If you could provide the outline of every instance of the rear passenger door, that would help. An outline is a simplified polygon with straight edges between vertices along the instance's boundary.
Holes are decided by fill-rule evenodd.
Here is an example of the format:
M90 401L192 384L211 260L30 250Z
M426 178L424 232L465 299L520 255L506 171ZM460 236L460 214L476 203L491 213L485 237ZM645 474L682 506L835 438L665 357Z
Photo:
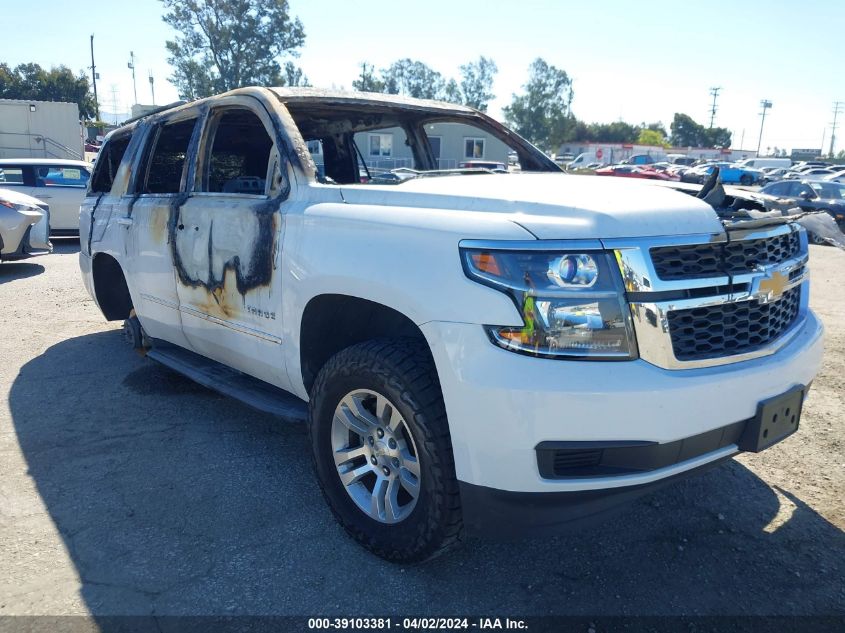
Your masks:
M35 177L35 186L33 196L46 202L50 208L50 218L51 232L55 234L77 235L79 231L79 217L80 207L85 196L91 169L85 165L34 165Z
M184 332L192 348L204 355L283 388L288 386L282 351L280 243L283 221L279 206L288 193L286 165L281 163L271 119L258 100L246 96L217 99L210 111L198 152L193 191L179 210L174 245L177 288Z
M123 226L126 231L128 280L136 311L148 335L186 347L191 347L183 334L176 282L174 247L175 233L182 231L178 227L179 206L186 200L192 169L192 162L189 157L196 144L201 122L196 112L190 110L177 113L148 131L146 143L136 164L134 179L113 215L111 223Z

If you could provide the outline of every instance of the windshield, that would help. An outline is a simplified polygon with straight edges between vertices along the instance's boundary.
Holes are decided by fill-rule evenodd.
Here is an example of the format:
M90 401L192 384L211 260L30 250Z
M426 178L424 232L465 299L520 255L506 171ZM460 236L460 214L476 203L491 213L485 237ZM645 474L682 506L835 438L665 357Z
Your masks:
M834 183L811 182L810 186L821 199L845 200L845 185Z
M420 106L414 107L406 103L392 103L388 100L370 100L323 101L316 99L312 101L289 101L285 104L307 146L317 181L326 184L363 184L398 185L412 178L448 175L502 173L516 171L561 171L560 167L536 148L494 120L473 111Z

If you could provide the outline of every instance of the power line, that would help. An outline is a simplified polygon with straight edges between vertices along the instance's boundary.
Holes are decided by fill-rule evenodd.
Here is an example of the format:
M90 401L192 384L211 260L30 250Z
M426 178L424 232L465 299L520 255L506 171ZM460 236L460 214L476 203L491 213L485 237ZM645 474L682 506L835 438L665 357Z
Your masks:
M716 104L718 95L721 90L721 87L714 87L710 89L710 93L713 98L712 104L710 112L711 113L710 120L709 129L712 129L713 127L715 115L717 111L717 106Z
M838 115L842 113L842 110L844 103L840 101L835 101L833 105L833 121L831 124L831 139L830 144L829 157L833 158L834 154L834 147L836 136L837 121Z

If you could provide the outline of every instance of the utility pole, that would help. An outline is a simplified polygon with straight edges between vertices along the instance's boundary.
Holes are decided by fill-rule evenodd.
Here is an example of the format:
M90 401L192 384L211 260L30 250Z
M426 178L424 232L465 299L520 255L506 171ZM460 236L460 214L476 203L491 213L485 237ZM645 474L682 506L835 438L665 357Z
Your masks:
M711 115L710 120L709 129L713 129L714 120L717 109L716 103L718 95L722 87L714 87L710 89L710 93L713 98L711 109Z
M154 79L151 70L148 70L150 89L151 89L152 101L152 105L155 105L154 86Z
M833 113L834 117L831 126L831 136L829 156L830 158L834 158L834 146L836 137L837 119L838 115L842 113L843 102L839 101L835 101L833 105Z
M767 110L772 107L772 102L768 100L761 100L760 104L762 108L761 118L761 126L756 155L759 156L762 141L763 127Z
M130 60L127 64L128 68L132 70L133 88L134 98L134 104L138 104L137 95L136 83L135 72L135 67L134 52L130 50Z
M99 107L97 94L97 90L96 81L98 77L94 60L94 48L93 46L94 34L91 34L90 38L91 54L91 58L92 62L91 66L95 107L95 116L96 120L100 120Z

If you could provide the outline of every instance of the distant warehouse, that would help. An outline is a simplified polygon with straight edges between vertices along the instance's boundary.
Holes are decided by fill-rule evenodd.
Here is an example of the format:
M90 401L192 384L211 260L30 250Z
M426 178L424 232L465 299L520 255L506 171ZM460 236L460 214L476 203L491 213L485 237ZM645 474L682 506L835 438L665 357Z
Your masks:
M81 159L83 155L83 136L77 103L0 99L0 158L42 158Z

